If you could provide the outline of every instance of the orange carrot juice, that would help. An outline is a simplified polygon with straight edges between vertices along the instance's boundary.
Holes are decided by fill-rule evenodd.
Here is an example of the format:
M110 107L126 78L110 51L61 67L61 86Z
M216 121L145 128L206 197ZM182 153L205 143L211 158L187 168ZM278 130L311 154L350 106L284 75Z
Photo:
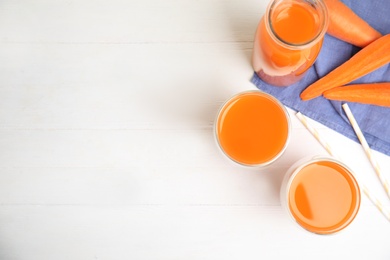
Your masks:
M269 6L265 14L258 25L254 43L253 64L254 69L260 78L270 84L278 86L287 86L292 84L301 79L305 72L314 62L319 53L327 26L327 10L322 0L311 1L297 0L273 0Z
M291 182L287 196L288 206L290 212L297 223L307 230L319 234L330 234L341 230L350 224L355 217L359 209L360 203L360 193L358 185L355 179L351 173L346 167L335 161L331 160L318 160L309 163L300 168L296 173Z
M284 150L286 146L289 134L289 120L287 112L283 106L273 97L259 91L248 91L235 96L225 103L219 113L215 127L215 132L219 145L225 154L234 161L241 164L256 166L268 164L277 158Z

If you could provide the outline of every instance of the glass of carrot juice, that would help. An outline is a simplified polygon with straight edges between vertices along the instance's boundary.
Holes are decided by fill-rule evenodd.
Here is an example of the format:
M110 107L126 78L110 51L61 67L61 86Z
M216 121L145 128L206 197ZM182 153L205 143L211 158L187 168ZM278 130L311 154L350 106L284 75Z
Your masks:
M292 220L300 226L310 232L317 234L333 234L344 229L353 221L359 210L361 197L359 186L350 169L343 163L332 158L320 157L310 159L306 158L299 161L289 168L283 182L280 193L282 206L286 209Z
M272 85L279 86L288 86L300 80L308 69L315 61L321 49L323 38L328 26L328 14L326 6L322 0L272 0L268 6L266 11L260 21L255 35L252 62L253 67L258 76L264 81Z
M270 95L257 90L240 93L234 96L224 103L219 112L215 121L214 128L215 137L219 146L225 155L239 164L246 166L264 166L269 164L279 158L286 148L289 139L290 127L290 119L288 113L285 108L277 99Z

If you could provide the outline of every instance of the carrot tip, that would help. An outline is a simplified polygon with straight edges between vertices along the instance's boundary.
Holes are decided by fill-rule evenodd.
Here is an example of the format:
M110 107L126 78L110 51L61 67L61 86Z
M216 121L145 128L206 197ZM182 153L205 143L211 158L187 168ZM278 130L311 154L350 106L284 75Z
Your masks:
M307 101L315 98L319 96L318 95L316 96L308 94L304 92L302 92L300 96L300 97L303 101Z

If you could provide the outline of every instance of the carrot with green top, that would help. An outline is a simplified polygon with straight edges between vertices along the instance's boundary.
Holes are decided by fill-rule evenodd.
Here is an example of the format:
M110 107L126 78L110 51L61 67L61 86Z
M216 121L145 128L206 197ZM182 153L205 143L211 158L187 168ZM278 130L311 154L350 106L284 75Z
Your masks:
M350 85L341 87L337 87L330 90L324 92L324 97L331 100L335 100L353 102L389 107L390 107L390 83L388 82L386 83L380 83L358 84Z
M364 47L382 36L380 33L373 28L366 22L357 15L347 6L339 0L325 0L325 3L328 9L329 19L329 25L327 31L327 33L335 37L344 41L352 44L359 47Z
M320 96L324 91L347 84L385 65L390 62L390 33L378 39L361 50L344 63L319 80L309 86L302 92L300 96L302 100L309 100Z

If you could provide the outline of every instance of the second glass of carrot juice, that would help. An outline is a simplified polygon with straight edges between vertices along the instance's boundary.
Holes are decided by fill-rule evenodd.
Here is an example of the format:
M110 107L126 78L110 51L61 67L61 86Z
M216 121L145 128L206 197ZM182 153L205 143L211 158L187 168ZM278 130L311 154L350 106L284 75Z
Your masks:
M322 46L323 38L328 26L328 13L323 0L272 0L267 9L258 26L254 40L253 61L253 67L258 76L264 81L272 85L279 86L288 86L300 80L308 69L315 61Z
M310 232L323 235L328 234L333 234L342 230L352 223L359 210L361 197L358 183L354 177L352 171L343 163L332 158L320 157L306 158L299 161L289 168L285 177L281 189L280 197L282 206L286 209L292 220L297 223L301 227Z

